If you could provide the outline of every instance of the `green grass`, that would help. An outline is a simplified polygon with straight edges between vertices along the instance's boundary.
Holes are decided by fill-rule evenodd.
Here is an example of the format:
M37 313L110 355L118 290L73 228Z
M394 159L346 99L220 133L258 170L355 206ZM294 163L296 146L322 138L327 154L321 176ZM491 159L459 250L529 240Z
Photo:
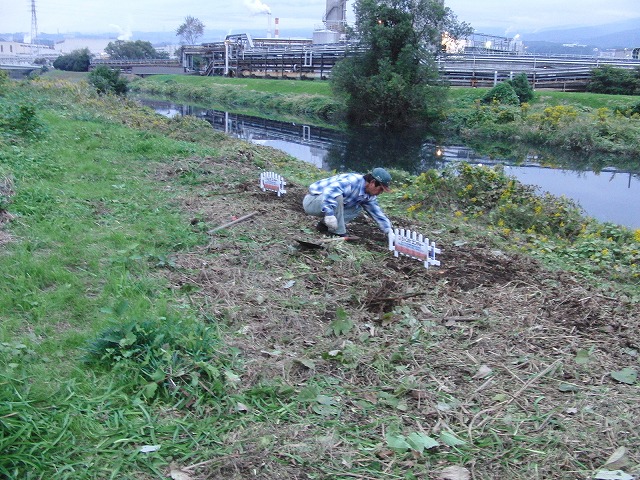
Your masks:
M18 92L18 100L27 98L38 105L65 103L62 113L43 107L37 110L39 122L45 127L38 138L30 140L6 135L0 147L0 163L13 173L16 193L11 204L14 242L4 246L0 261L3 280L0 284L0 356L3 366L0 372L1 411L0 416L0 476L8 478L142 478L135 472L142 470L160 475L157 455L138 455L140 444L165 443L185 429L180 423L158 418L161 412L150 413L140 400L132 402L142 387L126 376L115 383L104 373L94 374L80 362L87 343L116 320L120 304L121 318L136 322L147 319L178 325L194 317L187 309L178 314L168 300L172 296L164 275L158 275L159 264L171 254L203 242L202 234L184 228L187 223L172 203L171 192L156 189L149 177L159 161L216 153L212 149L161 135L134 130L100 116L95 109L80 108L71 97L63 100L64 94L40 95L31 90L24 97ZM177 443L176 456L185 455L192 447ZM203 424L199 435L204 436L205 429L219 428Z
M86 81L88 76L88 72L74 72L55 69L51 69L41 75L44 78L55 80L63 80L73 82Z
M169 75L156 75L146 78L151 83L165 83L169 80L180 85L193 86L200 86L221 85L264 93L296 94L303 95L322 95L331 96L330 82L324 81L275 80L271 79L239 78L232 78L217 76L213 76L207 77L203 76Z

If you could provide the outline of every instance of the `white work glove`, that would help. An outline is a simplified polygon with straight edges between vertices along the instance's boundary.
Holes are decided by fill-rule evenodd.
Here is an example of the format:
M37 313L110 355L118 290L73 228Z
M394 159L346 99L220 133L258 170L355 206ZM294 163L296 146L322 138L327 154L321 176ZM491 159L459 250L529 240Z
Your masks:
M324 217L324 222L327 227L331 230L333 231L337 230L338 226L338 221L336 217L332 215L330 215Z

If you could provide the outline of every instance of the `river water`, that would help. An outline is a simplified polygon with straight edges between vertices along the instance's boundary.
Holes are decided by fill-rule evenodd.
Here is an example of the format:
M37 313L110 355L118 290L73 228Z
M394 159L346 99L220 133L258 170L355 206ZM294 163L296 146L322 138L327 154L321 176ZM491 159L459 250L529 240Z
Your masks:
M470 148L460 145L441 145L419 137L410 132L403 134L372 134L368 131L346 133L311 125L277 121L163 101L139 98L141 103L154 109L157 113L170 117L178 115L193 115L207 120L214 129L256 144L268 146L284 151L294 157L328 171L351 171L366 172L377 166L401 169L414 174L433 168L440 169L453 162L463 161L475 164L504 165L505 172L525 184L537 186L541 192L548 192L557 196L563 195L577 202L584 210L586 214L599 220L619 224L635 229L640 228L640 172L625 172L604 166L599 167L597 172L545 166L549 164L571 164L570 158L563 160L557 152L542 154L528 154L516 160L478 154Z

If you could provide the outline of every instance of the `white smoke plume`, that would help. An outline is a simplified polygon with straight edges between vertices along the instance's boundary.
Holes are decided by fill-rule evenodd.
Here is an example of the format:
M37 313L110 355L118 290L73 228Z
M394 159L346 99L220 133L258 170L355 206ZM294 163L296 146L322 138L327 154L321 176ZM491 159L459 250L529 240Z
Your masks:
M271 10L269 6L265 4L260 0L244 0L244 3L251 13L255 15L260 14L271 14Z
M123 28L118 25L114 24L109 24L109 26L116 29L119 33L117 40L121 40L128 41L131 39L132 35L131 28L129 27Z

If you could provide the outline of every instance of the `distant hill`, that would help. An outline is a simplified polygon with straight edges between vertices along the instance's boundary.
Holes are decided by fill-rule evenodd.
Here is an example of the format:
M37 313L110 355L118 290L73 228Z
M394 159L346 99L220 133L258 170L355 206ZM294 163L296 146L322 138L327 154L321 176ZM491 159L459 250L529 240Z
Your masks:
M521 34L524 43L533 42L551 42L559 44L573 44L588 45L594 48L604 49L617 48L633 48L640 47L640 17L636 18L604 25L548 30Z

